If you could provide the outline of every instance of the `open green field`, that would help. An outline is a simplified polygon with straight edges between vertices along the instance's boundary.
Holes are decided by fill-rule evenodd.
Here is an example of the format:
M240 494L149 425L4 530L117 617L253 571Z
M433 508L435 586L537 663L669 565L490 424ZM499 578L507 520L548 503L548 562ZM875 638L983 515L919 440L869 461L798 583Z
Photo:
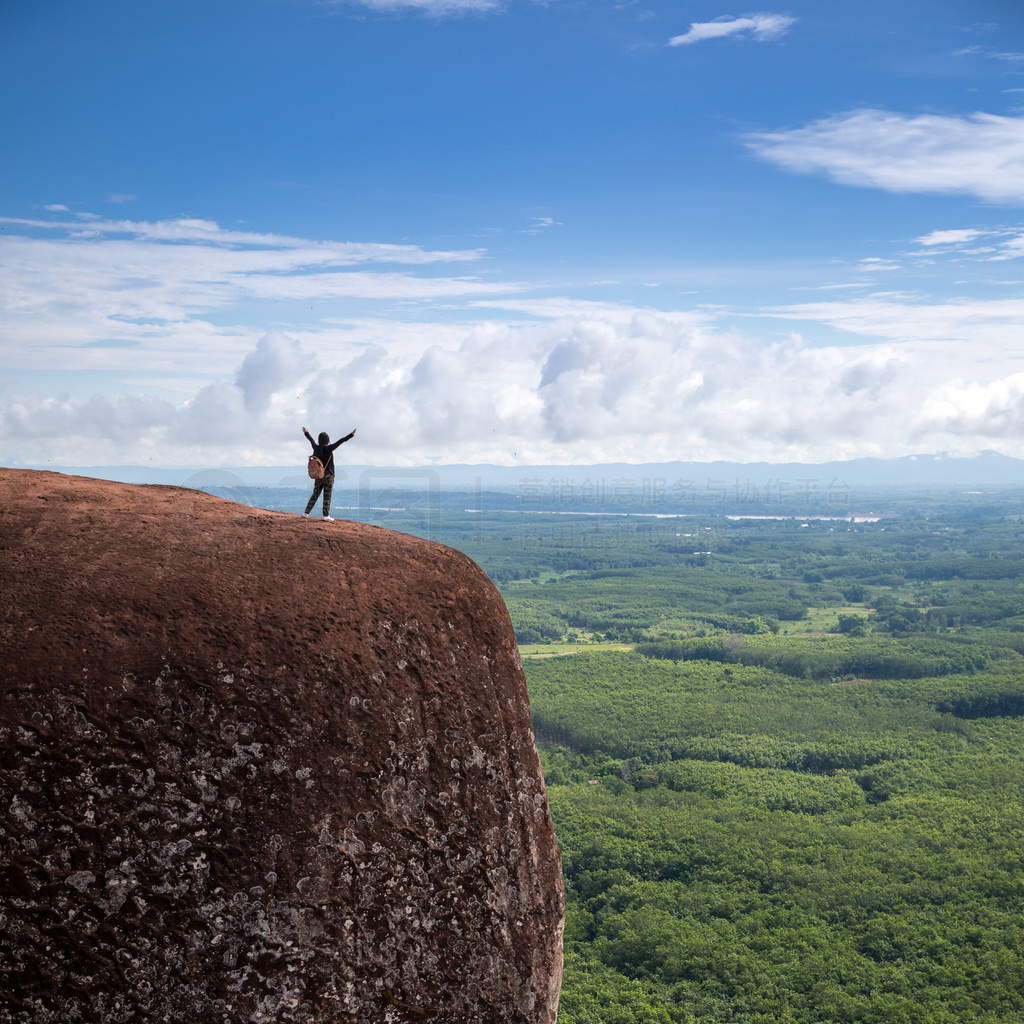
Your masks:
M838 629L839 623L838 618L840 614L858 615L866 618L872 613L873 609L860 605L848 604L844 606L828 607L808 607L805 617L797 621L780 623L780 632L784 634L832 633Z
M594 642L527 644L519 645L519 651L522 658L539 658L600 652L619 651L626 651L634 648L631 644L601 642Z

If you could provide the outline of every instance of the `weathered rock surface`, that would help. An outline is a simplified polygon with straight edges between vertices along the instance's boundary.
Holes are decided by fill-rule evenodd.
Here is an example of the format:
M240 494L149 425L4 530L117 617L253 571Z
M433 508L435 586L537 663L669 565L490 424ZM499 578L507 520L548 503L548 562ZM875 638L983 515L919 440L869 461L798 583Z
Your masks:
M560 864L531 730L525 683L504 604L479 569L458 552L411 537L355 523L327 523L249 508L179 488L130 486L32 471L0 470L0 1020L22 1022L119 1021L248 1022L554 1022L560 981L563 898Z

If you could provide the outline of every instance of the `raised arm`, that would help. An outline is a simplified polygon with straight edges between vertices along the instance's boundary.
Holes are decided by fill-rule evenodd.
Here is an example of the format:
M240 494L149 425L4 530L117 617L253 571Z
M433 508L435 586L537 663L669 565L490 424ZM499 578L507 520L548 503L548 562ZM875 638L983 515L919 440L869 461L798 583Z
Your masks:
M305 426L302 427L302 432L310 443L315 452L316 443L310 434Z
M356 432L356 427L349 434L341 438L329 446L332 451L342 444L352 439Z

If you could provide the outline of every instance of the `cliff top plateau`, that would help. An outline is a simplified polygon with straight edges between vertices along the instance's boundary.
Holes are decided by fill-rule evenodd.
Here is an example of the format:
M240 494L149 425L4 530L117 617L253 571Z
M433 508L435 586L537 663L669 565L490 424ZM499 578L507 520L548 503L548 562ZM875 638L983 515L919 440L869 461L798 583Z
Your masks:
M0 1021L45 1024L68 1021L311 1022L363 1024L554 1024L559 993L564 900L559 857L532 734L526 688L507 611L495 589L472 561L450 548L366 525L260 511L178 487L126 485L35 471L0 471Z

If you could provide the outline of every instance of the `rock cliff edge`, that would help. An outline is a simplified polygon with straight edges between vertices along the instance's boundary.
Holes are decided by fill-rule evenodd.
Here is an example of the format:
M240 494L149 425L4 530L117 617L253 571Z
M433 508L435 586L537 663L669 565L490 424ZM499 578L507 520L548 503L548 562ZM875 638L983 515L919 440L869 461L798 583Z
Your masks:
M474 562L449 548L363 524L321 521L257 510L179 488L126 485L33 471L0 470L0 1021L40 1023L71 1021L310 1022L365 1024L553 1024L559 998L564 900L559 858L531 729L527 692L503 601Z

